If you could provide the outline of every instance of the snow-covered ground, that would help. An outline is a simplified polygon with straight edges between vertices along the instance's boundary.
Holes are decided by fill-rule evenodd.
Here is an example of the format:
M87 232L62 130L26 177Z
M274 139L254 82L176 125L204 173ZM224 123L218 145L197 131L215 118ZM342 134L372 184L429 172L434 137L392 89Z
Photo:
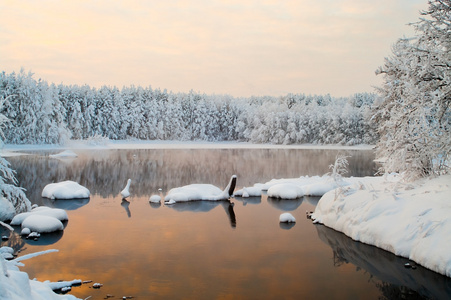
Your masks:
M144 141L138 140L116 141L106 139L105 141L97 143L91 143L87 141L71 141L65 145L33 145L29 144L21 145L15 145L7 144L0 150L0 154L4 157L19 155L26 151L47 150L61 150L60 156L64 156L64 150L89 149L282 149L316 149L347 150L370 150L374 148L374 145L357 145L353 146L333 145L319 145L311 144L291 145L269 144L255 144L247 142L221 142L189 141Z

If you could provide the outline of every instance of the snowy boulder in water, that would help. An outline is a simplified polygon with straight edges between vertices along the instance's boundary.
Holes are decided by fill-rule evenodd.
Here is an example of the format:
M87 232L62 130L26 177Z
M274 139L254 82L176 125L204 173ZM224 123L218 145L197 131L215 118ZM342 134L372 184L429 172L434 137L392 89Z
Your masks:
M42 197L53 199L70 199L85 198L89 198L90 194L88 189L73 181L64 181L62 182L49 184L45 186L42 192Z
M296 221L296 220L292 214L288 213L282 213L279 218L279 222L284 223L295 223Z
M55 208L51 208L43 206L42 207L38 207L33 209L29 212L22 213L15 215L10 224L13 225L21 225L25 219L32 215L39 215L51 217L58 219L60 221L66 221L68 220L68 216L65 210Z
M298 185L291 183L287 182L289 183L283 183L277 184L272 186L268 189L267 194L269 197L272 197L284 199L295 199L300 198L304 196L304 192L302 188Z
M57 219L53 217L41 215L32 215L28 217L22 222L22 228L29 228L32 232L47 233L62 230L64 229L62 222Z
M211 201L228 200L233 194L236 184L237 175L233 175L230 180L226 188L223 190L213 185L209 184L193 184L177 188L171 189L165 199L165 204L172 204L176 202L183 202L201 200Z
M161 196L157 195L153 195L149 198L149 202L152 203L160 203L161 201Z

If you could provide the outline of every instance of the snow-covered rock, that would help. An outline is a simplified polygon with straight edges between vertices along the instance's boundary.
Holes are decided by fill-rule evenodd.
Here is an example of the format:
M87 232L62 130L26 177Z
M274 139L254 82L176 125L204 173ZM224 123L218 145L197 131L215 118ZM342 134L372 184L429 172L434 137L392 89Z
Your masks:
M451 242L449 238L451 234L451 175L442 176L431 179L425 179L412 183L405 183L399 175L388 175L381 177L374 177L360 178L351 185L328 192L320 200L312 216L313 220L343 233L355 240L378 247L407 258L431 270L451 277Z
M149 202L152 203L160 203L161 201L161 196L159 195L153 195L149 198Z
M282 213L279 218L279 222L284 223L292 223L296 222L296 220L294 216L290 213Z
M65 210L55 208L51 208L43 206L32 209L30 212L21 213L16 215L12 220L10 224L13 225L21 225L24 220L28 217L32 215L39 215L51 217L55 218L61 221L66 221L68 220L68 216Z
M213 185L209 184L193 184L177 188L171 189L165 198L165 204L172 204L177 202L181 202L201 200L215 201L222 200L226 200L230 198L233 194L234 189L236 184L236 175L233 175L230 180L226 188L223 190Z
M85 198L89 198L90 194L88 189L73 181L65 181L57 183L52 183L45 186L42 192L42 197L53 199L70 199Z
M296 184L290 183L281 183L273 185L268 189L267 194L270 198L271 197L286 199L293 199L300 198L304 196L304 191L302 187Z
M64 226L61 221L53 217L42 215L33 214L33 215L28 216L22 223L22 228L27 228L34 232L43 233L47 233L62 230L64 230Z

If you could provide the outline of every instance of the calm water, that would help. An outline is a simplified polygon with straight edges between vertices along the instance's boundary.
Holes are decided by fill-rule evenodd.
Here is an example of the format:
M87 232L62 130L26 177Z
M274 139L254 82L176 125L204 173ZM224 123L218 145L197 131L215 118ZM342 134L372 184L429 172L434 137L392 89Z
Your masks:
M25 261L26 266L21 268L32 278L53 281L79 279L102 283L102 289L92 289L92 283L73 288L71 294L81 298L104 299L108 294L120 299L125 296L132 296L137 299L414 299L451 299L451 279L419 267L414 270L403 267L406 260L374 247L355 242L343 235L321 225L315 225L306 218L306 211L313 211L319 199L307 197L293 201L271 199L266 196L244 199L238 198L220 202L195 202L170 206L150 205L148 199L161 188L162 197L171 188L193 183L210 183L224 188L232 174L238 175L238 188L273 179L326 174L338 151L327 150L240 150L117 150L77 151L78 159L50 159L47 153L35 153L29 156L9 158L13 168L17 170L20 185L27 189L27 195L33 203L66 209L70 218L63 232L46 236L37 241L24 240L12 233L10 240L2 243L22 250L21 255L48 249L60 249L56 252ZM67 201L52 201L41 198L40 194L47 183L74 180L87 187L92 195L89 200ZM351 156L348 176L365 176L374 174L376 167L372 162L373 156L369 151L340 151ZM291 227L281 226L278 220L280 213L290 211L298 221ZM125 185L128 178L132 179L130 203L122 202L119 193Z

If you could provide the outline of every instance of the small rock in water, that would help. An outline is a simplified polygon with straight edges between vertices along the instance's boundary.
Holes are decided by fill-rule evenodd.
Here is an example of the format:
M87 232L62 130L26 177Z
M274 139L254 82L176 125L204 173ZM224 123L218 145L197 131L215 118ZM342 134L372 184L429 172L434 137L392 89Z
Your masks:
M410 268L413 266L409 263L406 263L404 264L405 268Z
M94 283L93 285L93 289L94 288L98 289L103 286L103 284L99 283Z
M6 241L10 238L7 236L2 236L2 240L5 241Z

